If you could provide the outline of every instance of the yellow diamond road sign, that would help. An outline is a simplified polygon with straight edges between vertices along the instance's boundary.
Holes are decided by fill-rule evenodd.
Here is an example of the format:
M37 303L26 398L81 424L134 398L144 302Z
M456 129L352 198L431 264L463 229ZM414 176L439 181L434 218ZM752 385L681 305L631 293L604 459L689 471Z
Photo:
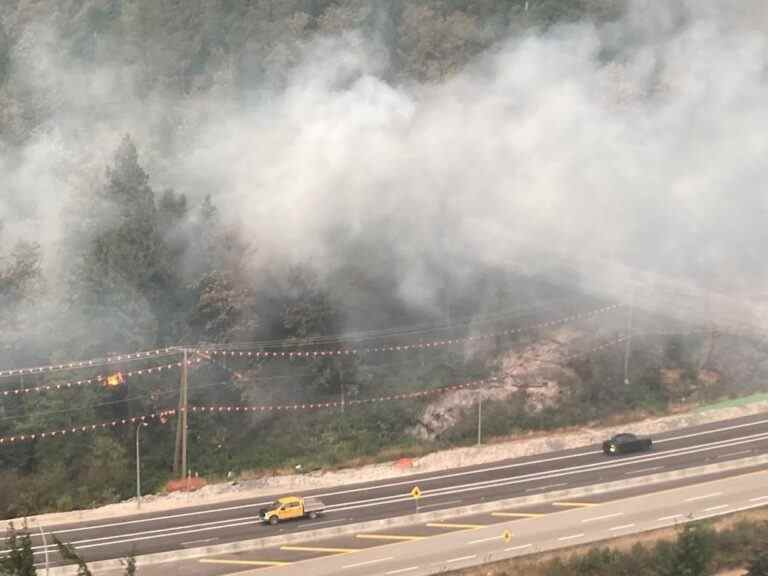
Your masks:
M505 542L509 543L512 538L512 535L510 531L509 530L505 530L502 535L502 539L503 538Z
M422 493L418 486L417 486L413 488L411 492L411 496L415 499L419 499L422 495Z

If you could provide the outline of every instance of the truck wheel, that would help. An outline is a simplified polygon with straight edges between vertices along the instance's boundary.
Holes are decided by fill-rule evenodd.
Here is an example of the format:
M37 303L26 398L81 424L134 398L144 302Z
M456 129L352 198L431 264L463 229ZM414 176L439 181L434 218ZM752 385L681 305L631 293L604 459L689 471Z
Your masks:
M278 517L276 516L272 516L269 520L270 525L277 525L279 521Z
M309 515L308 515L310 519L316 519L318 515L317 516L317 512L314 511L310 512Z

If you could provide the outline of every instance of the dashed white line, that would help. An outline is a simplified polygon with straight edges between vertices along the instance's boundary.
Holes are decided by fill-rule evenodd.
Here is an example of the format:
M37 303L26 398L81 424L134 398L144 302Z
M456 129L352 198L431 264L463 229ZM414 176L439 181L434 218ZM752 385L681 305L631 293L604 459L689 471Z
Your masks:
M578 534L572 535L558 538L559 541L564 541L576 539L580 538L584 536L584 533L580 533Z
M705 509L704 512L710 512L718 510L721 510L729 507L729 505L728 504L724 504L722 505L710 507Z
M391 571L384 573L388 576L391 576L404 573L409 572L416 570L420 569L419 568L418 566L412 566L414 567L409 567L401 569L399 569Z
M369 565L386 561L394 559L392 557L386 557L388 558L383 558L362 562L343 566L344 569L354 568Z
M628 524L617 526L610 528L609 527L609 531L618 531L627 529L635 527L635 523L632 523Z
M617 512L619 513L616 513L585 519L580 522L584 523L595 522L597 521L604 520L621 516L625 513L621 512Z
M559 483L557 484L553 484L535 487L534 488L526 489L526 492L532 492L541 490L545 490L560 487L566 486L569 484L567 483Z
M718 492L705 495L690 498L685 500L685 502L693 502L711 498L716 497L722 495L722 492Z
M630 475L653 471L657 470L662 469L665 467L660 465L658 466L650 467L636 470L628 471L630 472L625 472L625 475Z
M469 544L475 544L487 542L501 539L503 537L501 536L494 536L490 537L471 541L470 540Z
M459 562L476 558L476 555L467 555L469 556L465 556L447 560L446 563L452 563Z
M683 514L674 514L676 515L672 515L664 517L658 518L658 521L662 522L670 520L674 520L679 518L683 518Z
M504 549L505 552L512 552L521 550L529 548L533 545L531 544L523 544L525 545L520 545Z
M756 497L749 500L751 502L759 502L768 500L768 496L759 496L761 497Z

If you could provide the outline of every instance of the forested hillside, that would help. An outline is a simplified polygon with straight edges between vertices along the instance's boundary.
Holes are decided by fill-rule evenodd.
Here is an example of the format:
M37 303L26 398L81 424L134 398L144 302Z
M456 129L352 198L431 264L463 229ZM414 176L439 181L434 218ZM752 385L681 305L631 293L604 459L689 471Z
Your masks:
M634 387L615 388L624 379L622 337L628 310L588 292L589 277L603 270L581 270L577 279L542 267L535 253L599 254L754 295L763 284L761 196L751 192L764 174L765 135L755 135L748 150L736 155L729 147L763 111L764 11L758 1L721 14L715 3L675 1L649 10L645 2L624 0L5 0L0 5L0 433L0 516L86 506L131 496L135 417L155 415L143 434L146 489L159 489L172 474L176 416L181 346L190 351L190 404L199 407L248 407L257 411L191 413L191 470L212 477L240 471L340 465L358 458L389 457L472 441L475 396L449 397L455 408L434 408L449 386L501 382L509 392L489 398L488 432L494 435L585 422L626 410L662 411L672 402L757 390L765 369L763 343L715 333L704 317L694 327L668 321L663 310L637 312L639 336L630 374ZM71 362L156 350L151 357L72 367ZM441 419L450 413L450 427L423 421L429 405ZM5 370L48 365L52 370L19 374ZM508 367L518 362L530 367L511 378ZM528 388L553 392L546 399Z

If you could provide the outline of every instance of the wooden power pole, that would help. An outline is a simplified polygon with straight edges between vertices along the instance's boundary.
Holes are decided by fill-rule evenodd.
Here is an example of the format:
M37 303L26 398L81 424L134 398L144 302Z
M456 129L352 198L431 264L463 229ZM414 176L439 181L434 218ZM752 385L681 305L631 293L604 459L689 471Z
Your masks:
M180 386L179 403L173 471L175 475L180 474L180 478L185 478L187 473L187 450L188 428L188 351L184 348L183 353L182 365L180 372Z

